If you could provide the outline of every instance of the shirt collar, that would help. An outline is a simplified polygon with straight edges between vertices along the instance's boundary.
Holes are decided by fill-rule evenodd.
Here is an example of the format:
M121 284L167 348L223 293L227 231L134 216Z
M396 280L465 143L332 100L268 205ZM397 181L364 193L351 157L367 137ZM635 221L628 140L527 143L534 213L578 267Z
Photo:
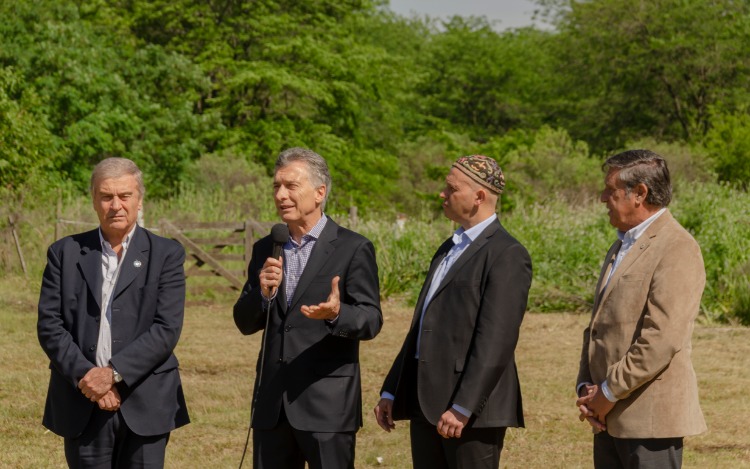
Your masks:
M491 216L474 226L467 230L462 227L460 227L454 232L453 237L453 241L457 246L464 238L464 234L468 239L469 243L474 241L479 235L482 232L495 220L497 219L497 215L494 212Z
M654 221L666 211L666 207L663 207L653 215L635 227L632 228L626 232L618 231L617 235L620 240L625 244L631 244L635 242L646 230Z
M312 229L301 238L302 244L304 244L304 241L312 239L317 240L325 227L328 219L324 213L321 218ZM289 242L296 244L296 243L290 234Z
M128 234L123 238L122 242L122 246L124 250L128 250L127 249L136 229L137 225L136 223ZM110 243L103 238L101 227L99 227L98 232L101 246L104 248L112 248Z

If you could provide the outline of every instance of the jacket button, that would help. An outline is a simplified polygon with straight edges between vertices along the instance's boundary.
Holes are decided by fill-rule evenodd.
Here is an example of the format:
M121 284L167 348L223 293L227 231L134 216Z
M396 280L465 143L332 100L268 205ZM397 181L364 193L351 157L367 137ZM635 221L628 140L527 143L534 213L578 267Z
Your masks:
M278 363L282 363L283 362L283 358L281 357L279 357L277 361Z
M288 325L284 328L285 332L289 332L292 328L292 326Z
M94 351L96 349L96 345L92 345L89 349L89 351Z

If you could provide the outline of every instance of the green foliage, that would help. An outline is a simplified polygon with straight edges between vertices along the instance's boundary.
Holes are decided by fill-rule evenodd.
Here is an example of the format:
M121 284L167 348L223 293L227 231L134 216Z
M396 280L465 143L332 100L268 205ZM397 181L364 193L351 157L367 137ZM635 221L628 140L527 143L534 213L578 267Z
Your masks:
M705 140L705 144L714 162L716 171L720 179L726 181L737 181L746 191L750 180L750 117L745 111L731 114L719 114L713 121Z
M505 159L509 162L506 166L510 181L515 180L514 184L517 193L516 198L522 197L532 201L546 201L560 197L572 201L588 200L595 194L601 183L600 163L590 156L587 144L582 141L574 141L565 130L543 126L534 136L533 142L527 145L522 145L506 154Z
M529 302L531 309L541 311L589 311L593 304L593 295L600 266L609 247L616 239L615 230L608 224L605 209L591 199L572 204L564 200L548 200L543 204L518 205L511 216L502 217L502 222L512 235L525 245L531 255L533 268L533 279Z
M700 140L710 127L710 106L722 102L732 107L748 103L750 78L750 60L746 52L750 47L750 4L731 0L660 0L634 3L626 0L595 0L583 2L569 2L566 8L560 9L557 23L560 33L556 43L559 50L559 90L566 98L558 114L575 137L584 139L598 150L614 148L633 138L651 136L661 139Z
M694 236L701 247L706 269L707 283L702 302L705 315L708 319L721 321L736 320L750 325L747 300L750 293L750 203L750 195L746 192L725 184L686 184L676 188L679 193L671 207L675 216Z
M38 99L33 90L21 91L21 79L12 67L0 68L0 187L7 190L20 189L34 173L41 174L50 167L49 162L57 157L57 142L53 135L49 133L35 112Z
M134 42L119 30L108 30L103 23L91 22L81 16L90 13L67 2L20 2L0 7L4 19L0 24L0 65L14 68L17 78L15 95L34 97L34 115L49 137L41 129L35 132L50 141L46 163L64 177L73 179L81 190L85 190L92 165L108 154L131 157L143 168L153 195L164 196L176 187L186 163L200 155L204 147L198 137L203 127L211 125L211 119L193 114L193 102L208 83L197 67L184 58L164 51L156 46L136 48Z
M415 294L432 251L452 229L443 229L439 195L451 163L459 156L480 153L497 158L508 180L500 210L511 231L531 249L537 271L531 301L538 309L585 308L592 278L612 233L595 202L601 182L600 157L622 148L647 147L667 156L675 183L675 210L704 246L710 282L703 304L708 318L734 321L749 317L745 236L747 182L750 178L750 90L750 8L747 2L724 0L586 1L536 0L558 29L550 32L528 28L499 32L485 19L455 17L447 21L398 17L380 0L277 0L202 2L187 0L21 0L0 3L0 193L3 215L15 214L23 237L34 246L51 243L52 207L61 198L66 216L81 220L92 214L84 194L92 166L108 154L133 158L145 172L148 194L146 220L162 218L210 221L276 218L269 189L273 163L279 151L292 146L310 147L327 158L334 179L328 213L344 213L355 204L363 220L407 218L409 223L397 232L388 221L376 227L364 222L378 246L385 292ZM0 265L12 266L14 253L0 237Z
M548 35L532 29L518 30L501 35L494 31L486 19L478 18L465 19L457 16L442 24L444 31L433 34L427 44L424 56L419 62L426 71L416 89L421 98L428 125L437 125L443 128L457 128L469 133L475 140L483 141L517 127L537 127L541 121L537 104L545 100L549 87L544 85L543 74L552 64L545 45Z

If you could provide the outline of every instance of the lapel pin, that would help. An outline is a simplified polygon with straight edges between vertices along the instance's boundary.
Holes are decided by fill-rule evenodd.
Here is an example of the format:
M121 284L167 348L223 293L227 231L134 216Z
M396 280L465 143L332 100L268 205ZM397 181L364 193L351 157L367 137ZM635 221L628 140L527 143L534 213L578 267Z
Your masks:
M136 268L140 268L142 266L142 262L140 260L136 260L133 262L133 266Z

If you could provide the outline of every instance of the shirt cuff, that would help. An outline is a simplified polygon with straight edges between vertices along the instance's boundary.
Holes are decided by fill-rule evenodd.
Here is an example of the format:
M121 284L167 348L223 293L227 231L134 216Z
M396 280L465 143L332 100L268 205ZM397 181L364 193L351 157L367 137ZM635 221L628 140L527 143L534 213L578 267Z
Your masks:
M471 411L463 407L453 403L452 408L460 413L466 417L471 417L472 413Z
M384 399L395 400L395 396L393 394L384 391L384 392L381 393L381 399Z
M325 321L328 326L335 326L338 320L340 315L338 315L334 318L329 320L330 319L326 319Z
M605 397L606 397L608 401L613 402L617 402L618 400L619 399L615 398L608 385L605 379L600 386L600 388Z
M593 383L587 382L583 382L579 384L578 384L576 388L576 395L580 397L580 389L585 386L587 385L591 385Z
M278 293L278 288L276 288L270 298L266 298L261 291L261 295L263 303L263 306L265 306L275 299Z

